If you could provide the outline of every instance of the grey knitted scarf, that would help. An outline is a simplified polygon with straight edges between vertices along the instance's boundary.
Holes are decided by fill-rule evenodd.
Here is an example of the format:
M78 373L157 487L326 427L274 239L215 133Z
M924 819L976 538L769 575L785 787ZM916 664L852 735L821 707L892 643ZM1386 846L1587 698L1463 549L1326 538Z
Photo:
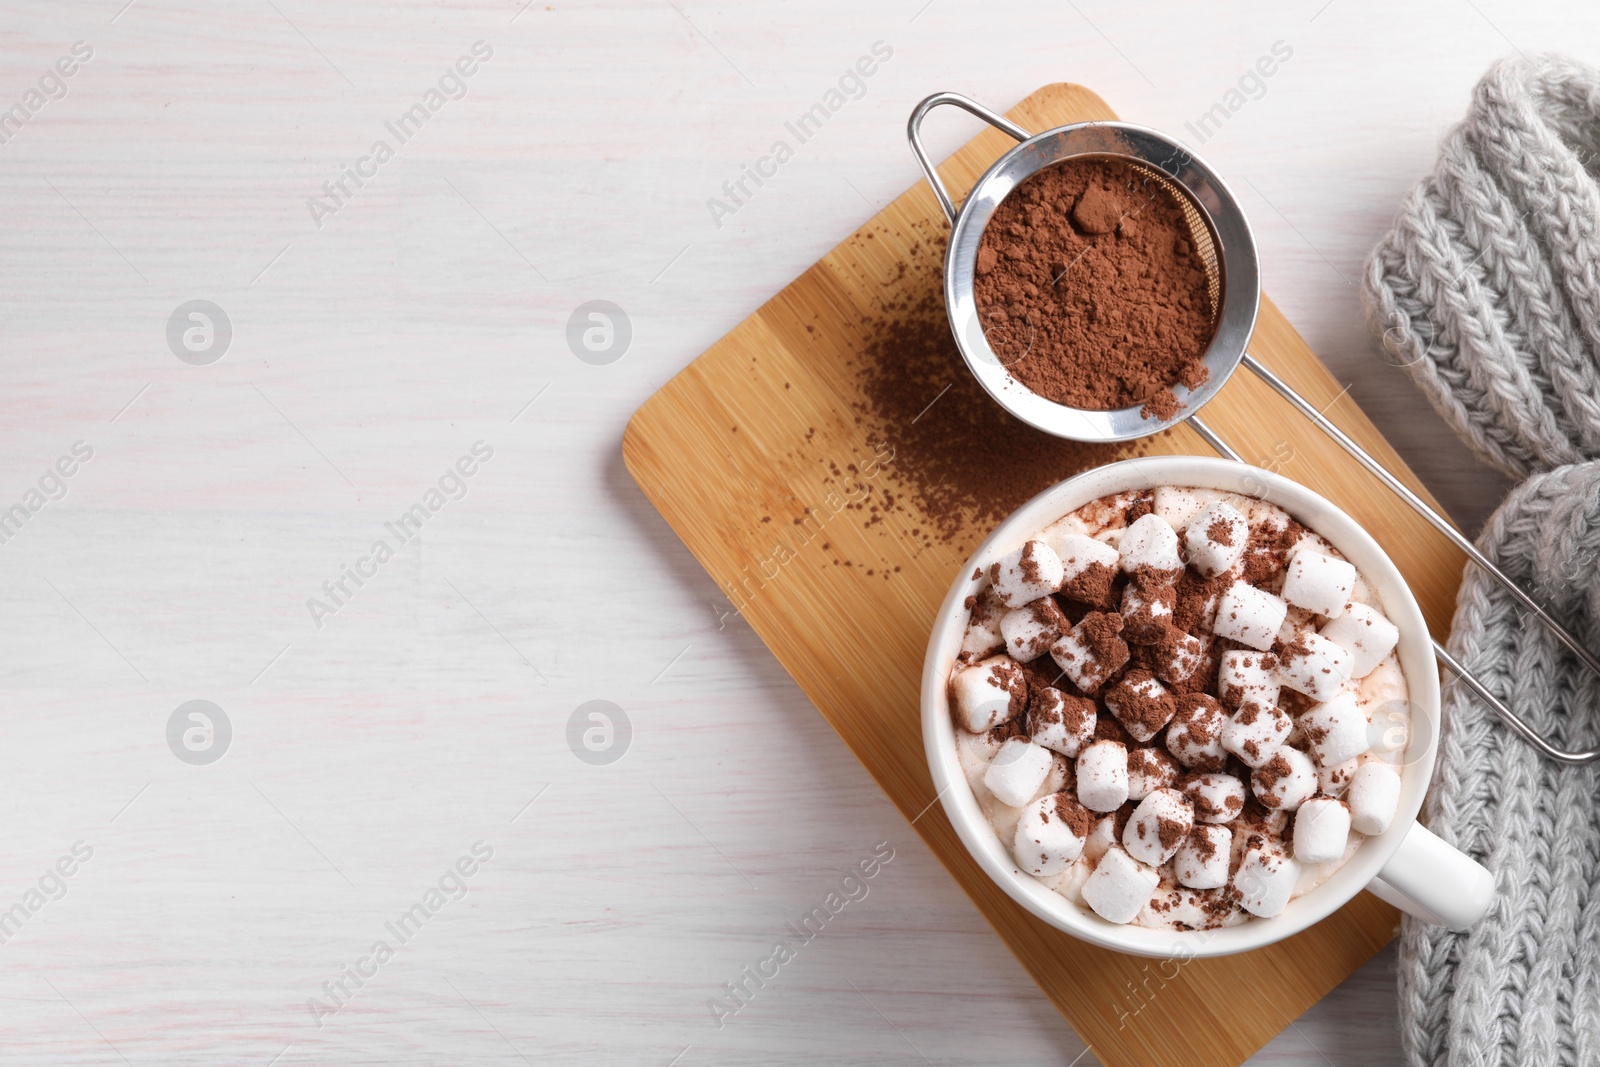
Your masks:
M1499 63L1477 84L1467 119L1444 138L1435 172L1414 189L1369 261L1363 285L1368 318L1389 360L1407 369L1440 413L1483 459L1516 477L1600 454L1600 249L1600 72L1565 58L1549 56Z
M1405 368L1467 444L1489 463L1526 480L1501 504L1478 539L1481 549L1566 621L1591 648L1600 649L1600 265L1600 72L1561 57L1498 64L1478 83L1466 121L1445 137L1436 171L1413 191L1369 261L1364 290L1369 323L1389 360ZM1399 980L1403 1044L1412 1067L1495 1067L1600 1064L1600 766L1566 767L1541 758L1459 684L1448 684L1439 765L1424 815L1428 826L1494 872L1499 895L1489 915L1468 933L1456 934L1406 918L1402 929ZM1563 748L1588 748L1600 741L1600 684L1483 572L1467 567L1448 647L1503 700Z

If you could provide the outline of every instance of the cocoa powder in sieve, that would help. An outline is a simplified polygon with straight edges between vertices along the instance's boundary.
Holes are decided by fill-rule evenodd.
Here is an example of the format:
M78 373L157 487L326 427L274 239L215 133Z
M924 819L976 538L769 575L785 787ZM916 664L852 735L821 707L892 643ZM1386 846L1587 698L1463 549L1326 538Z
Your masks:
M1170 387L1178 383L1193 388L1208 376L1201 359L1214 331L1206 270L1192 242L1181 204L1160 181L1118 159L1070 158L1031 175L1000 203L986 227L979 248L974 289L979 314L992 349L1014 378L1033 392L1058 403L1084 409L1115 410L1143 402L1145 414L1165 419L1179 409Z

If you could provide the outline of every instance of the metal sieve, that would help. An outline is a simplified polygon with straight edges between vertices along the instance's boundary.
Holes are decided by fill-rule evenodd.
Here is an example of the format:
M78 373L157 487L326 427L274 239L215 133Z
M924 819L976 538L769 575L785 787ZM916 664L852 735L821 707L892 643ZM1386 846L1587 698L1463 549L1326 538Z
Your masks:
M1252 233L1242 208L1220 176L1178 142L1154 130L1130 123L1103 121L1068 124L1035 135L965 96L946 92L928 96L915 107L908 122L909 143L952 227L943 275L946 306L953 334L964 361L987 393L1017 419L1054 436L1090 443L1117 443L1144 437L1186 422L1221 455L1242 463L1241 456L1198 417L1197 411L1219 392L1241 364L1276 391L1503 586L1591 671L1600 676L1600 660L1545 610L1539 602L1482 554L1472 542L1292 388L1248 353L1260 303L1259 263ZM985 227L1004 198L1031 175L1066 158L1112 158L1134 169L1180 204L1194 249L1207 269L1214 333L1202 359L1209 378L1193 390L1176 384L1177 411L1165 418L1143 416L1140 404L1113 411L1084 410L1053 402L1029 390L1006 369L1027 354L1032 337L1009 327L985 332L973 293L978 254ZM921 142L920 127L927 113L941 105L954 105L986 121L1018 141L978 179L958 211ZM1600 748L1577 752L1557 748L1519 717L1435 640L1433 644L1439 662L1464 682L1522 737L1551 759L1572 765L1600 761Z

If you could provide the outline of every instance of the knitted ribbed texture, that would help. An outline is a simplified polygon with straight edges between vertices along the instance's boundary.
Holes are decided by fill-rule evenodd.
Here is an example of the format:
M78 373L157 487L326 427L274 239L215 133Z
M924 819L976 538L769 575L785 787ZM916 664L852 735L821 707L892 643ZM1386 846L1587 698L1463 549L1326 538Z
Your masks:
M1600 645L1600 267L1600 72L1567 58L1545 56L1498 63L1477 84L1466 120L1444 137L1436 170L1413 190L1367 265L1363 292L1369 321L1389 361L1406 368L1438 411L1484 460L1525 481L1500 505L1478 540L1484 552L1567 623L1591 649ZM1600 1064L1600 766L1568 767L1541 757L1458 682L1445 686L1444 733L1424 819L1431 829L1494 872L1498 894L1488 916L1462 935L1407 918L1403 921L1399 974L1403 1042L1412 1067L1592 1067ZM1466 567L1449 648L1503 701L1561 748L1584 749L1600 744L1600 683L1481 569Z
M1583 1067L1600 1064L1600 766L1568 767L1546 759L1520 740L1462 685L1452 682L1445 686L1444 734L1424 820L1436 833L1494 872L1498 894L1489 915L1466 933L1457 934L1407 918L1402 926L1399 969L1403 1044L1412 1067ZM1562 748L1581 749L1600 744L1600 683L1538 624L1525 619L1509 595L1481 570L1468 566L1459 597L1449 649L1504 701ZM1478 542L1486 554L1569 623L1591 649L1600 642L1600 462L1585 462L1534 476L1511 493L1488 522Z
M1600 206L1600 71L1560 56L1544 56L1498 63L1478 82L1466 120L1444 137L1436 170L1412 191L1368 263L1363 286L1368 322L1390 361L1406 368L1437 410L1483 459L1515 477L1600 455Z

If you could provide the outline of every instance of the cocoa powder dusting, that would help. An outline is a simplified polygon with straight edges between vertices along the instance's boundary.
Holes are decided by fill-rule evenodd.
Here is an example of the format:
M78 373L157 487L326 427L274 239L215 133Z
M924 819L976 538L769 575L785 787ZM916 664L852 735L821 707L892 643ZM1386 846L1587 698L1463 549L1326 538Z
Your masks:
M1280 529L1266 529L1252 533L1248 550L1244 558L1241 580L1253 585L1264 586L1286 569L1288 553L1306 532L1302 525L1291 519Z
M1081 839L1089 836L1097 820L1097 816L1090 812L1064 790L1055 794L1055 809L1057 814L1073 833Z
M1176 848L1188 834L1192 826L1192 822L1186 822L1163 816L1157 820L1158 838L1163 850L1170 850Z
M1169 693L1159 687L1151 673L1143 670L1130 670L1106 696L1107 706L1130 732L1136 727L1146 734L1153 734L1170 721L1176 710L1175 698Z
M1195 827L1189 835L1187 839L1194 851L1198 860L1203 864L1209 863L1216 853L1216 845L1210 835L1205 832L1202 827Z
M1214 331L1207 272L1192 243L1182 207L1162 182L1123 161L1082 157L1057 163L1029 177L1002 201L987 224L978 250L974 294L990 347L1015 378L1033 392L1058 403L1093 410L1114 410L1142 403L1159 418L1175 413L1178 407L1170 386L1201 384L1207 375L1201 359Z
M1176 599L1172 622L1179 629L1192 634L1204 628L1209 621L1208 614L1223 590L1232 580L1232 575L1225 575L1207 579L1187 567L1176 583Z
M1109 607L1114 601L1114 583L1118 572L1109 564L1096 562L1088 565L1072 579L1063 584L1061 592L1064 597L1094 607Z

